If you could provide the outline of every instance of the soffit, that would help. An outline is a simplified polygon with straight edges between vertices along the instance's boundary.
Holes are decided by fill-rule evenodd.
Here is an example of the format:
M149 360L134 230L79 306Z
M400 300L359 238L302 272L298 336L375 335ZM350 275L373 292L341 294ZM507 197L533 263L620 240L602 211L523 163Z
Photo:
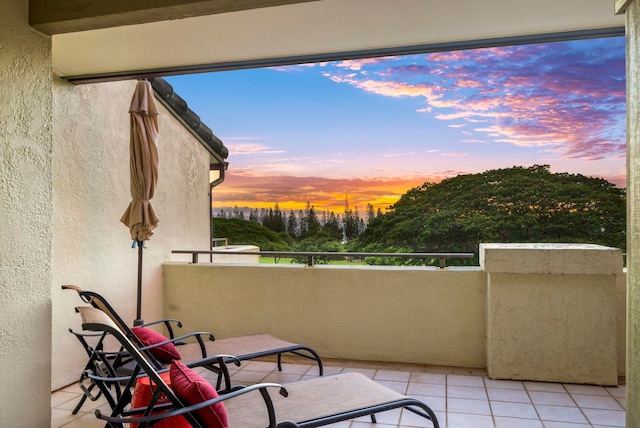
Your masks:
M446 50L592 36L624 34L624 16L614 14L614 3L610 0L461 0L457 1L413 0L323 0L210 15L53 35L53 65L55 74L73 81L125 78L263 66L417 51Z

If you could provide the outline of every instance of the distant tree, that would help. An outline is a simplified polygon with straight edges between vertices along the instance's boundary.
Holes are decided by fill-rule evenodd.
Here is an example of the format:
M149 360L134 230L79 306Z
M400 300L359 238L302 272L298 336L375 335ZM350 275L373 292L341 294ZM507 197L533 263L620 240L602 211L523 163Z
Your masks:
M217 217L220 218L226 218L226 215L223 209L221 209L218 214Z
M295 239L297 239L300 235L298 220L293 210L290 210L287 220L287 226L286 231L289 236Z
M366 223L368 224L376 217L373 205L369 203L368 205L367 203L366 218Z
M357 211L355 212L350 208L348 203L348 199L345 199L344 220L343 228L345 237L349 240L357 238L359 233L359 219L356 215Z
M373 220L356 244L359 251L416 251L420 252L477 251L479 242L505 243L520 242L524 243L547 242L590 243L626 249L626 224L625 191L602 179L567 173L552 174L548 165L535 165L531 167L517 167L493 170L478 174L461 175L443 180L440 184L430 183L411 189L394 204L387 213Z
M295 246L295 251L300 252L340 252L344 251L344 247L340 243L340 242L326 233L321 231L313 236L304 239ZM315 264L328 264L332 259L331 257L323 256L319 256L315 257ZM307 263L307 256L301 256L299 257L294 257L295 263Z
M314 207L307 201L307 231L306 236L309 237L316 235L321 231L321 225L315 213Z
M376 218L382 216L383 214L383 213L381 209L382 208L379 208L377 209Z
M266 221L268 224L268 210L265 208L261 208L260 211L259 219L260 219L259 223L262 225L264 225Z
M259 212L257 208L256 209L252 209L250 210L249 221L257 223L260 223Z
M238 245L255 245L264 251L290 251L291 247L284 239L274 232L258 224L240 219L231 218L227 219L221 218L216 218L212 220L214 236L224 237L228 239L229 244Z
M278 233L285 232L286 228L286 222L283 213L280 209L278 203L276 203L273 210L272 230Z
M360 218L359 220L358 231L358 236L362 234L365 230L367 226L364 220L365 219Z
M323 231L336 240L342 239L342 231L337 217L333 211L329 215L327 220L324 224L322 228Z
M308 236L307 235L308 227L307 217L303 211L299 209L298 220L298 227L299 233L298 238L303 239Z

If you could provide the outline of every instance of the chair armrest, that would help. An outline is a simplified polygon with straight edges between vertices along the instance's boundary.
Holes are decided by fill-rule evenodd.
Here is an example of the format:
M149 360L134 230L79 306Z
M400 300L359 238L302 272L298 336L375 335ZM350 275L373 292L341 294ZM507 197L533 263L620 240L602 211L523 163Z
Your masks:
M206 348L204 342L203 336L208 336L207 340L213 341L215 340L214 336L210 333L206 332L193 332L184 335L168 339L168 340L160 342L147 346L138 348L141 351L149 350L166 344L171 343L178 346L186 344L185 339L194 338L199 343L201 350L203 358L207 358L206 352Z
M174 330L171 323L175 323L178 328L183 328L182 322L176 319L166 318L165 319L161 319L143 324L136 327L146 327L159 324L164 323L165 326L169 333L169 336L172 340L174 337Z
M282 396L287 397L288 393L285 387L279 384L271 383L264 383L250 386L244 388L194 405L178 408L171 403L154 406L152 411L166 411L163 413L157 413L152 415L144 416L144 413L149 411L148 407L134 409L124 412L122 417L114 416L105 416L98 408L95 412L96 417L111 423L121 424L153 422L168 418L174 416L183 415L217 403L232 399L235 397L257 390L260 392L263 399L269 415L269 428L275 428L277 425L277 419L271 398L267 388L279 388L279 392Z

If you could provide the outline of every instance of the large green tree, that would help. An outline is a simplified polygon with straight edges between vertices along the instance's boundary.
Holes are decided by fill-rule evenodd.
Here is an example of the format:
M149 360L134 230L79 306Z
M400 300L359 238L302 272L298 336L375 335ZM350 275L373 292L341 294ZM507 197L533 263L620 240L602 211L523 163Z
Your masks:
M292 251L289 243L281 236L275 232L257 223L235 218L212 218L213 235L217 237L224 237L228 239L229 244L242 245L258 245L262 251Z
M354 248L361 251L405 251L420 252L477 251L479 243L532 243L536 242L593 243L625 249L625 191L602 179L592 178L577 174L551 173L548 165L535 165L531 167L517 167L493 170L478 174L461 175L444 180L439 184L428 183L410 190L385 214L372 220Z

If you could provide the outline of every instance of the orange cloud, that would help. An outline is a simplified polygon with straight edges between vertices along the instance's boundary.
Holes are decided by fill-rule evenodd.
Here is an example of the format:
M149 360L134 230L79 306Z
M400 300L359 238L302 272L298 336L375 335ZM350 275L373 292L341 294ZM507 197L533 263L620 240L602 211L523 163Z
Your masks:
M335 179L320 177L258 175L240 171L229 171L224 182L213 190L214 207L226 207L234 205L256 208L269 208L278 203L281 209L297 211L306 208L307 200L319 211L333 211L337 213L343 211L347 199L351 208L358 207L362 213L368 204L372 204L376 210L380 208L384 211L395 202L409 189L430 182L440 182L442 179L464 173L460 171L448 171L438 172L428 176L419 176L387 178L372 177Z

